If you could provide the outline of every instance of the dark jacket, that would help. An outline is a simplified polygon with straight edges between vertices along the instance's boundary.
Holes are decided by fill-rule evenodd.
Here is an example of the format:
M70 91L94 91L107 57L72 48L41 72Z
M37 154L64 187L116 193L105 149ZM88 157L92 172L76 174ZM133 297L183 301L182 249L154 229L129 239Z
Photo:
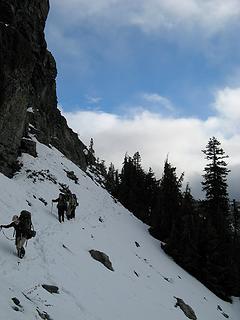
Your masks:
M2 228L9 228L13 227L15 229L16 235L16 239L23 236L22 233L21 225L20 224L13 221L13 222L7 225L1 225Z
M67 203L65 198L64 195L58 195L60 196L56 199L53 199L52 202L57 202L57 208L60 209L58 208L65 210L67 209Z

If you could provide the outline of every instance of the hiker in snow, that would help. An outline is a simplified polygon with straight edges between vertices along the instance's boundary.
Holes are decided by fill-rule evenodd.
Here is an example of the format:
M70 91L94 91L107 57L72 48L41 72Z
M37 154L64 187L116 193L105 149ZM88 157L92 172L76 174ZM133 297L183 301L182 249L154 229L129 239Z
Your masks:
M67 212L67 216L68 220L71 219L75 218L75 213L76 207L80 204L78 204L76 195L75 194L71 194L69 198Z
M67 209L67 203L66 196L62 193L60 193L58 198L57 199L53 199L52 202L57 202L58 214L58 218L60 223L63 222L64 222L64 215Z
M3 228L9 228L13 227L15 231L15 243L17 251L17 254L19 258L23 258L25 254L25 252L24 245L27 240L35 236L36 232L34 231L31 219L31 213L25 210L21 211L20 216L14 215L12 219L12 223L11 223L7 225L1 225L0 227Z

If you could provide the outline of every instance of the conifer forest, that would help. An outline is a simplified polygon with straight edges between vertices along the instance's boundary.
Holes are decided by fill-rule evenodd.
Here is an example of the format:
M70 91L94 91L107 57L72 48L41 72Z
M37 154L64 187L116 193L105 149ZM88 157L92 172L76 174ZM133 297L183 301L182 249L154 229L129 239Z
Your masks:
M202 154L206 161L202 177L202 189L205 195L203 200L194 199L191 193L191 188L188 183L183 191L184 173L177 177L176 168L168 159L165 160L162 177L158 180L150 167L147 172L142 168L140 155L137 151L133 156L125 155L121 171L116 170L112 162L107 170L104 161L98 165L105 179L105 186L107 190L139 219L148 225L150 234L161 241L161 245L165 252L169 255L182 267L199 280L222 299L229 301L231 296L240 296L240 212L239 203L234 199L229 199L227 179L229 171L226 161L228 157L222 148L220 142L213 136L208 142Z

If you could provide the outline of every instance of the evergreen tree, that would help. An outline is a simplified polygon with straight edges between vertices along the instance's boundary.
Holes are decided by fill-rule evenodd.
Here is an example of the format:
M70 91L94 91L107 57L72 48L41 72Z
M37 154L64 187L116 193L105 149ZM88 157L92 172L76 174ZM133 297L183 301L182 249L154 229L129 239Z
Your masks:
M202 276L208 287L219 296L226 299L230 294L233 288L233 284L235 276L232 272L233 259L232 248L232 240L230 234L229 217L229 209L227 187L227 176L230 170L227 169L227 165L224 160L228 157L220 146L220 142L214 137L211 137L206 147L206 148L203 152L209 162L204 169L205 173L203 176L204 180L202 183L203 189L206 193L206 200L205 215L206 221L202 236L202 244L200 252L205 262L202 269L206 271Z
M111 163L108 169L106 176L106 180L105 185L107 190L108 190L113 196L116 190L116 172L113 164Z
M134 169L135 167L136 172L140 172L142 171L141 162L141 157L139 152L136 152L133 156L132 162L133 164Z
M93 143L93 138L90 139L89 152L94 156L95 156L95 152L93 148L94 142Z
M227 176L230 170L227 169L227 165L224 160L228 157L220 146L220 142L214 137L211 137L207 145L205 150L202 150L206 157L205 157L209 162L204 169L205 173L203 176L204 180L202 183L203 189L206 193L207 207L208 205L207 211L212 222L220 232L225 232L228 223L227 220L227 216L229 208L228 202L227 183Z
M116 198L117 198L119 193L120 179L118 170L116 170L114 174L115 188L113 192L112 191L112 195Z
M132 161L130 157L126 154L125 155L123 165L120 175L120 181L117 198L119 199L119 200L123 205L124 206L129 209L129 196L131 185L131 163Z
M197 252L199 243L199 233L200 219L197 213L196 208L196 203L191 194L190 186L187 184L185 191L182 196L181 206L178 214L174 220L173 225L170 236L165 246L163 246L165 252L171 255L177 263L196 276L198 272L199 268L199 256Z
M232 219L233 236L233 240L234 246L235 246L240 238L240 211L238 207L235 198L232 203Z
M132 157L125 155L123 166L120 176L120 181L117 189L116 196L123 205L131 211L132 211L134 215L142 221L146 223L150 223L150 216L154 199L155 189L157 184L155 179L154 174L151 170L146 174L141 165L141 157L138 151Z
M155 204L156 200L157 193L159 185L159 184L155 177L154 173L150 167L149 170L147 174L145 174L144 185L142 197L142 199L144 203L144 209L146 218L146 222L147 224L151 224L151 220L152 216L153 208Z
M99 171L100 174L105 178L107 174L107 168L105 164L105 160L101 160L96 166Z
M90 168L94 165L96 164L95 152L93 148L93 138L91 138L90 141L90 143L86 157L87 159L87 163L90 167ZM96 160L99 161L99 160L100 159Z
M233 273L235 276L233 280L233 293L231 293L235 296L240 296L240 254L239 256L240 248L240 210L235 199L234 199L232 203L232 219L233 239L233 246L232 250L233 260Z
M170 235L172 230L173 224L179 212L181 204L181 199L182 197L180 188L181 189L183 178L183 173L179 179L176 174L176 167L174 167L169 163L167 158L165 162L163 175L160 183L159 190L156 201L152 216L152 227L149 232L156 237L162 240L166 240Z

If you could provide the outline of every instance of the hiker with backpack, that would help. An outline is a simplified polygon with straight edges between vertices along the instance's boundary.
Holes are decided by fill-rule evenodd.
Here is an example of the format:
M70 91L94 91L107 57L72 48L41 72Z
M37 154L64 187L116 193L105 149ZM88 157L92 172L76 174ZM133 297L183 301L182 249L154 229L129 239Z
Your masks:
M27 240L35 236L36 232L34 231L31 219L31 213L25 210L21 211L20 216L14 215L10 224L6 225L1 225L0 228L9 228L13 227L15 231L15 243L18 257L22 259L24 257L25 253L24 245Z
M57 199L53 199L52 202L57 202L58 215L58 219L60 223L63 222L64 222L64 214L66 213L67 209L67 203L66 196L62 193L60 193L58 198Z
M67 215L68 220L71 219L75 218L75 212L76 208L79 204L78 203L77 198L75 194L71 194L69 198L68 204Z

